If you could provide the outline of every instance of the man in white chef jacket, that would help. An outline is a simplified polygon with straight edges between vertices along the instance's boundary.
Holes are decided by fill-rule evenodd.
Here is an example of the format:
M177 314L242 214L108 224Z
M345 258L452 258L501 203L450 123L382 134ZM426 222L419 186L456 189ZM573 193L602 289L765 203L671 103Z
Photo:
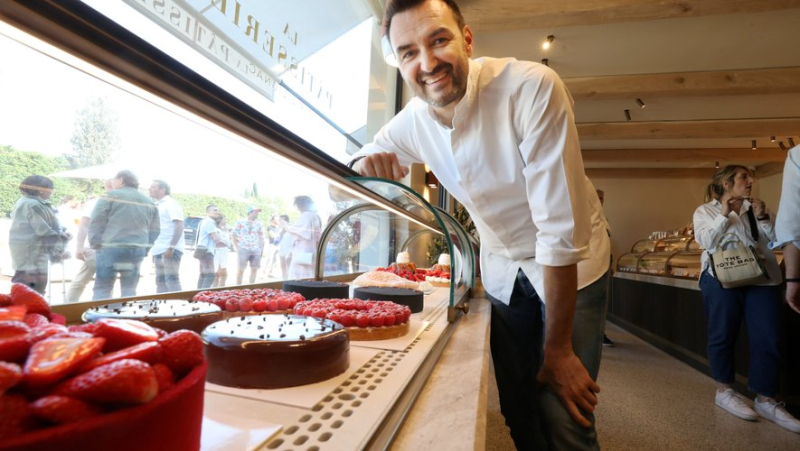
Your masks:
M605 319L607 275L611 247L595 189L585 176L569 93L557 75L545 65L508 59L483 58L472 60L473 36L453 0L389 0L384 14L384 27L404 79L417 96L377 134L374 141L356 154L350 164L359 174L399 180L407 174L410 162L423 162L429 165L443 186L467 208L481 236L481 263L483 282L492 302L491 346L503 414L518 449L556 448L599 449L592 414L598 401L599 386L595 382L599 365Z

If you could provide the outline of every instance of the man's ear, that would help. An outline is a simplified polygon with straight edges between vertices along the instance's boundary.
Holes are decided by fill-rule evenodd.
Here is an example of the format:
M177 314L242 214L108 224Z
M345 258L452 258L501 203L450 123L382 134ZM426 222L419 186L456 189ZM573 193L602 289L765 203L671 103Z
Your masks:
M467 24L464 28L463 32L465 44L466 51L468 57L471 57L473 52L473 35L470 28Z

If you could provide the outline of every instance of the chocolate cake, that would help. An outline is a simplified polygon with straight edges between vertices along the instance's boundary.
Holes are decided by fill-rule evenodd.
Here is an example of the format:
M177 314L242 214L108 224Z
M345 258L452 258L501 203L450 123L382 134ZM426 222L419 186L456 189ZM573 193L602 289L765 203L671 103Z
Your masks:
M283 291L289 291L301 294L305 299L310 300L321 298L349 298L349 284L330 281L319 281L295 280L293 281L284 281L282 287Z
M206 326L222 319L222 310L212 303L183 300L141 300L109 304L90 308L83 313L82 318L84 322L94 322L101 318L129 319L142 321L153 327L160 328L167 332L171 332L182 329L186 329L201 333Z
M423 310L424 298L423 292L417 290L402 288L376 287L358 287L354 289L354 297L358 299L368 300L389 301L402 305L408 306L412 313L418 313Z
M207 378L208 382L231 387L272 389L290 387L314 383L329 379L345 372L349 365L349 335L343 326L326 319L292 315L263 315L233 318L217 322L206 328L202 334L209 367Z

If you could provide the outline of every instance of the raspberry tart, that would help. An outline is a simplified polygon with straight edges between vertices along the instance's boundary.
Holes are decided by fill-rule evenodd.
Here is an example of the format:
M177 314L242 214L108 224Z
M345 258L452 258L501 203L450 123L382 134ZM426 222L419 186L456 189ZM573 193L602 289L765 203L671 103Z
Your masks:
M223 318L253 315L264 313L269 314L282 314L291 313L294 306L299 302L306 299L298 293L292 293L280 290L264 288L256 289L243 289L212 291L200 291L191 300L209 302L215 304L223 311Z
M411 313L409 307L386 301L363 300L357 299L317 299L312 301L306 301L296 304L295 314L329 319L346 327L352 341L368 341L389 339L404 336L409 332L409 320Z

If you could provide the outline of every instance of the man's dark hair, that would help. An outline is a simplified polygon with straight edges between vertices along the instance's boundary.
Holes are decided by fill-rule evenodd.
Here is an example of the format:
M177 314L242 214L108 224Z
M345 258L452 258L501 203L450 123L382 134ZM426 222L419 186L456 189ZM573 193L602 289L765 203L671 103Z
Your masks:
M312 208L314 202L309 196L302 195L294 197L294 203L302 213Z
M430 0L387 0L384 13L382 24L383 31L385 35L389 36L392 18L397 14L410 10L419 6ZM466 25L465 20L458 6L454 0L440 0L448 6L453 13L455 17L460 31L462 31Z
M153 180L153 181L159 188L164 190L166 195L170 195L171 191L170 186L168 183L163 180L157 179Z
M287 222L291 221L290 220L289 216L286 214L282 214L281 213L280 218L286 221Z
M216 208L218 207L214 204L208 204L205 210L207 213L210 209L214 208Z
M47 177L40 175L32 175L25 178L19 186L19 189L22 193L35 196L40 196L45 189L52 190L54 187L52 180Z
M122 170L116 174L115 178L120 178L122 181L124 186L133 188L138 189L139 183L137 176L133 172L129 170Z

